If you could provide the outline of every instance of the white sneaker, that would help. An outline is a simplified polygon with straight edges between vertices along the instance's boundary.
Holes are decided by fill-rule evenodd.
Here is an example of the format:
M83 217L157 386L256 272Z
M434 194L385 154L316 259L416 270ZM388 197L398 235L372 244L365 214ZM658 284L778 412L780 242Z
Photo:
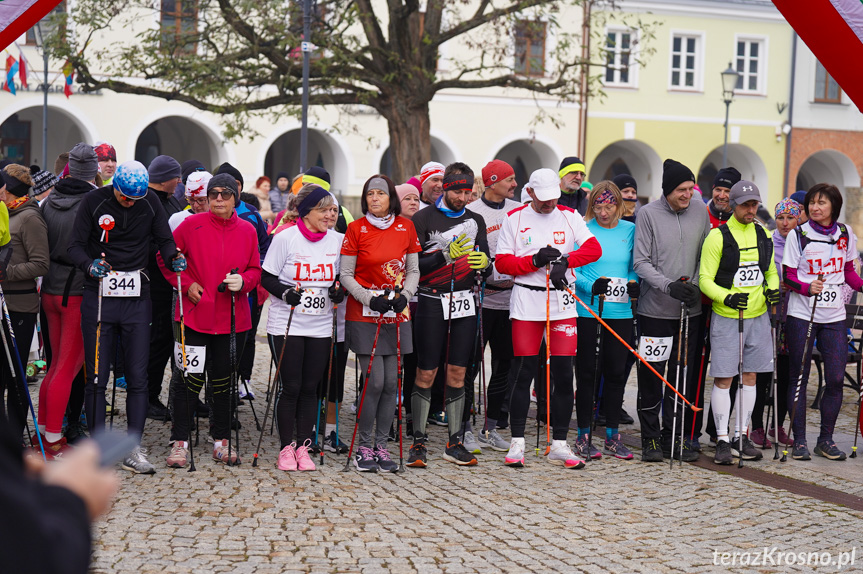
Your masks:
M255 400L255 396L251 385L251 381L245 381L239 385L238 391L238 395L240 399L244 399Z
M479 445L490 448L496 451L505 452L509 449L510 443L503 438L497 431L496 429L491 429L493 430L481 432L478 438Z
M575 455L566 441L553 440L550 451L547 457L548 462L557 465L561 465L568 469L579 469L585 466L584 461Z
M511 442L509 450L505 458L505 465L507 466L519 468L523 467L525 462L524 455L525 440L523 438L513 438Z
M139 474L155 474L156 471L154 466L146 459L146 449L138 446L126 457L122 463L121 467L126 470Z
M481 446L477 441L472 431L465 431L462 443L467 451L473 454L482 454Z

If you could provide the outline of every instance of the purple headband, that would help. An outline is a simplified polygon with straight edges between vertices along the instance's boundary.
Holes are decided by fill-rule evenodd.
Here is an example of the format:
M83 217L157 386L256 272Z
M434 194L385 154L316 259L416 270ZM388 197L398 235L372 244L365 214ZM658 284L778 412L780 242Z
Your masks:
M616 198L609 188L607 188L597 195L594 201L594 205L607 204L617 204Z
M788 214L798 220L802 210L801 204L790 198L784 198L776 205L774 217L778 217L781 214Z
M302 200L297 208L298 213L300 218L302 218L309 214L323 199L330 195L330 193L321 187L316 185L314 189Z

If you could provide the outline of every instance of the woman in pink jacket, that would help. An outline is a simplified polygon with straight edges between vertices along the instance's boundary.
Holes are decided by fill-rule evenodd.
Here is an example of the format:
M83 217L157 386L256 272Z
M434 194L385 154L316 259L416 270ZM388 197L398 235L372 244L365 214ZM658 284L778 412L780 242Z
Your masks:
M261 271L257 237L254 228L238 218L234 209L239 200L236 180L228 174L219 174L210 179L207 188L210 211L187 217L173 233L177 247L187 256L188 268L180 274L184 314L187 363L186 392L177 392L174 401L172 440L173 448L167 460L168 466L178 468L186 465L191 429L191 416L206 378L210 380L213 402L213 436L215 440L213 459L218 462L238 463L239 459L233 445L228 447L231 415L229 411L230 384L232 367L230 363L231 295L236 295L235 333L251 330L251 317L247 294L260 283ZM163 275L173 284L177 284L177 275L162 266ZM237 340L236 348L243 349L243 340ZM227 288L222 293L218 288L223 282ZM179 321L179 306L174 317Z

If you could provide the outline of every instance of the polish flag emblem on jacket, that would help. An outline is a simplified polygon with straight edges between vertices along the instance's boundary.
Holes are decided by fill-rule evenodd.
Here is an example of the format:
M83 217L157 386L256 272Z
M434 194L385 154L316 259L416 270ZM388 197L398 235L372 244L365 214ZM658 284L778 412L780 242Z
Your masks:
M555 231L553 235L555 245L561 245L565 244L565 232L561 231Z

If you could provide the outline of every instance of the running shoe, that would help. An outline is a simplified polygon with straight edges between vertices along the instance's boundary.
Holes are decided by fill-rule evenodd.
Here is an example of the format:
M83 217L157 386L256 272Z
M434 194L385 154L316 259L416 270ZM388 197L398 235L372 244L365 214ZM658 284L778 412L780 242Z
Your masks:
M561 465L568 469L580 469L584 467L585 463L582 459L575 455L569 445L564 441L553 441L551 448L547 457L548 462L557 465Z
M239 465L241 462L235 447L232 443L229 450L229 439L222 439L217 441L214 443L213 456L213 460L231 465Z
M297 471L312 471L316 470L315 465L311 458L310 453L311 439L306 439L302 446L296 447Z
M45 457L47 461L60 460L73 449L67 442L66 438L62 437L53 443L48 441L43 434L42 439L42 447L44 447ZM36 444L32 448L41 458L42 451L37 440Z
M146 456L146 450L138 445L123 461L121 467L125 470L127 470L137 474L155 474L156 471L154 466L148 460Z
M592 460L597 460L602 458L602 453L590 442L588 442L588 435L584 435L576 439L575 444L575 453L584 460L588 457Z
M122 377L115 377L115 384L118 389L121 389L126 390L127 388L127 384L125 376L120 376Z
M802 460L806 461L811 460L810 454L806 444L802 442L798 442L793 445L792 454L792 458L796 460Z
M378 464L375 459L375 452L369 447L360 446L354 455L353 460L354 465L359 472L377 472L379 468Z
M757 447L763 449L769 449L773 447L772 442L768 439L764 429L755 429L750 432L749 437L752 443Z
M846 459L846 453L840 450L832 440L818 442L814 450L815 454L832 460L842 461Z
M720 465L732 465L734 461L734 455L732 454L731 445L725 440L717 441L714 459L714 463Z
M64 431L64 435L68 444L74 444L78 441L88 437L85 432L85 426L78 423L69 423Z
M784 428L780 426L778 429L778 441L780 444L787 445L791 444L792 440L788 436ZM774 428L770 427L767 433L767 437L772 440L777 440L774 436Z
M686 448L695 452L700 453L702 452L702 447L698 439L693 437L694 438L684 438L684 444Z
M414 442L409 451L407 466L418 468L425 468L427 465L427 458L426 437L419 434L414 437Z
M621 408L620 415L619 423L622 425L629 425L634 424L635 421L631 415L629 415L625 409Z
M524 438L513 438L505 458L504 462L506 466L518 468L524 467L525 463L524 451L525 443Z
M674 441L673 458L672 456L671 441L663 439L662 442L662 450L663 456L667 458L682 459L683 462L693 462L699 459L699 455L698 451L692 450L686 441L681 441L678 436Z
M742 455L743 460L760 460L763 458L763 454L759 450L746 435L742 435ZM739 449L740 441L739 437L735 437L730 441L730 445L733 456L740 457L740 453Z
M177 440L172 443L172 448L170 453L166 460L167 466L171 468L182 468L186 466L189 454L188 443L184 441Z
M378 445L373 452L374 460L377 464L378 469L382 472L389 472L393 473L398 471L399 467L398 464L393 461L386 447Z
M609 439L605 439L604 448L605 453L620 459L629 460L633 459L633 453L623 444L620 433L616 433Z
M642 438L642 462L664 462L663 454L659 439L653 438Z
M341 441L341 440L337 435L335 431L331 431L329 435L324 440L324 446L325 450L339 454L344 454L348 452L348 445Z
M295 449L297 444L293 442L286 446L280 451L278 459L278 469L284 471L297 471L297 462Z
M477 460L464 446L461 442L448 442L442 455L443 459L461 466L472 466L477 464Z
M239 398L242 399L255 400L255 396L251 386L251 381L247 380L243 384L239 386Z
M430 415L427 420L429 424L433 424L439 426L447 426L448 422L448 418L444 410Z
M463 445L467 451L473 454L482 454L481 447L472 431L466 431L464 435Z
M508 451L511 444L502 438L495 428L491 430L481 433L478 438L478 443L482 446L490 448L495 451L504 452Z

